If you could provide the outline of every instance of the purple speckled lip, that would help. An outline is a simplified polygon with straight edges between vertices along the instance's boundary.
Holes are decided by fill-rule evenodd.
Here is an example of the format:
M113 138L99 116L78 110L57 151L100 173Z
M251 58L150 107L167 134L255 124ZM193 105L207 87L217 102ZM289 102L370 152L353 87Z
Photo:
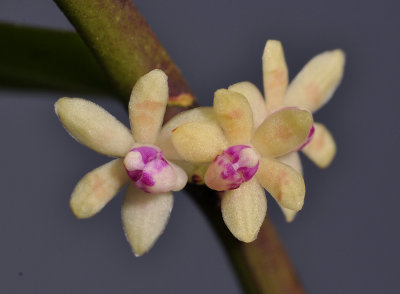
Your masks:
M315 128L313 124L312 126L306 140L297 150L298 151L299 151L305 147L305 146L309 144L313 137L315 132Z
M140 153L141 157L141 162L138 163L138 168L133 167L132 169L125 168L128 175L136 185L136 187L146 192L150 192L148 188L155 186L156 182L154 176L162 171L168 164L162 154L162 151L156 148L149 146L142 146L131 149L130 152L136 152Z
M137 147L130 150L130 152L135 151L139 152L141 155L143 163L146 164L151 161L157 158L161 158L162 156L162 155L161 151L149 146L140 146L142 147Z
M138 184L142 184L145 186L154 186L155 182L152 176L148 173L143 171L144 170L140 170L128 171L127 169L127 173L128 175L132 180L133 181Z
M207 171L208 176L208 183L211 188L218 190L230 190L238 188L243 183L250 180L254 176L258 169L259 163L258 159L256 164L254 161L255 154L244 154L243 150L252 147L245 145L235 145L230 147L217 156ZM250 150L254 152L252 148Z
M231 159L232 164L233 163L237 163L239 161L240 157L240 152L244 149L251 148L250 146L244 145L235 145L230 147L224 151L222 152L228 155Z

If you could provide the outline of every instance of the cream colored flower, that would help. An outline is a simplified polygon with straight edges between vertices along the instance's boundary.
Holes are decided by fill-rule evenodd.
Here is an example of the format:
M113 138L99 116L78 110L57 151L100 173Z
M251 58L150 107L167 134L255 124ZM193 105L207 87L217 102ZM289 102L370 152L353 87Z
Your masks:
M100 153L117 158L108 163L97 168L85 175L77 184L72 194L70 204L73 213L79 218L88 218L98 213L116 194L131 179L122 207L122 218L125 234L136 256L146 253L154 244L157 239L164 230L173 206L173 196L171 192L180 190L186 185L187 177L185 173L181 168L166 160L160 147L155 144L159 135L168 99L168 89L167 76L160 70L153 70L138 80L132 91L129 107L129 115L132 132L101 107L87 100L76 98L60 98L55 105L55 111L67 131L78 141L90 148Z
M301 175L289 166L282 163L275 158L297 149L306 141L313 123L312 116L309 111L291 107L284 108L273 113L255 127L252 108L247 99L242 95L236 92L220 88L215 94L213 108L199 108L176 116L165 127L165 132L171 131L170 141L166 140L161 144L169 149L171 158L182 159L195 164L209 164L205 177L206 184L213 189L220 191L225 191L222 197L221 208L224 221L235 237L244 242L250 242L255 239L266 214L267 204L263 187L268 190L273 197L284 206L297 211L302 208L305 191L304 182Z
M230 90L240 93L246 97L252 107L255 124L260 124L262 120L277 109L286 106L298 106L309 110L314 113L329 101L340 82L343 76L344 66L345 60L344 53L340 50L327 51L320 54L311 59L288 86L288 71L281 42L274 40L269 40L266 44L262 60L263 62L263 79L265 99L257 88L249 82L244 82L238 83L229 87ZM336 152L336 144L331 134L323 124L315 122L314 125L315 131L309 143L301 149L315 164L322 168L327 167L332 161ZM302 172L301 162L298 153L294 152L280 158L284 162L290 165L299 172ZM296 212L288 209L282 208L288 222L294 219Z

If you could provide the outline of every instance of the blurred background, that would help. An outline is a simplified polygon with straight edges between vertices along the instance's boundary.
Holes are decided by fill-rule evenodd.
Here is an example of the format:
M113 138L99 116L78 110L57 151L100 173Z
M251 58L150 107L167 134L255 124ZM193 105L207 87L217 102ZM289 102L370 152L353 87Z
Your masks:
M268 212L278 231L308 293L398 293L400 245L398 209L400 200L397 188L398 178L400 131L398 122L400 83L399 1L320 1L227 1L135 0L136 5L180 68L202 105L211 105L215 90L243 80L248 80L262 87L261 56L267 39L279 39L283 42L291 79L314 54L341 47L346 53L347 59L344 79L332 100L315 115L315 120L327 125L337 141L338 151L335 161L327 170L320 170L303 156L307 194L304 208L292 224L286 224L276 204L268 197ZM87 172L108 160L74 141L63 129L53 110L54 101L63 96L85 97L100 104L124 123L128 123L127 113L121 104L104 96L66 91L49 91L1 87L0 92L0 131L1 135L0 172L0 293L241 293L240 286L218 241L207 221L185 193L177 194L170 221L165 232L150 253L140 258L135 258L123 234L120 217L121 193L99 214L92 219L77 221L68 207L70 194L76 182ZM0 4L0 21L70 30L74 29L52 1L2 0ZM0 46L8 46L0 39Z

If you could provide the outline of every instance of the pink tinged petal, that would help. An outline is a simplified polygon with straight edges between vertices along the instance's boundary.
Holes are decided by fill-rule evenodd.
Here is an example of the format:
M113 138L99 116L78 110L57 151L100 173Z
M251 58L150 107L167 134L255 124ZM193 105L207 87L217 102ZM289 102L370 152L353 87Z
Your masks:
M162 193L174 190L179 190L183 188L188 180L183 170L167 161L164 157L161 150L154 146L140 146L134 148L130 151L129 151L124 160L124 164L128 175L138 188L148 193Z
M228 147L228 145L222 130L216 123L208 122L191 122L181 125L172 131L171 137L174 148L182 159L193 163L205 163L213 161L215 157Z
M193 109L179 113L167 122L162 128L155 144L160 147L163 151L164 156L170 160L180 160L181 158L177 151L175 149L172 142L171 137L172 131L182 124L192 122L212 122L215 124L217 124L216 118L212 107L200 107Z
M118 192L128 181L128 177L124 169L123 163L121 159L117 159L101 166L86 174L77 184L72 194L70 202L70 207L77 218L88 218L98 213Z
M228 228L235 237L241 241L246 242L251 242L256 239L261 226L265 218L267 209L267 202L263 188L258 183L254 177L253 179L241 185L238 189L227 191L223 194L221 205L222 214L224 221Z
M90 101L78 98L69 98L65 97L58 100L55 105L55 111L66 130L78 141L88 147L102 154L117 157L123 157L133 145L134 141L130 132L126 127L113 116L101 107Z
M281 156L289 152L297 150L306 140L313 124L313 119L311 113L306 110L293 107L286 107L269 115L256 131L252 141L253 145L261 155L276 157Z
M249 82L241 82L230 86L228 90L236 92L243 95L247 100L251 108L253 115L254 128L256 128L263 122L267 115L264 98L261 93L255 85Z
M333 159L336 153L336 144L334 139L328 129L324 125L319 123L314 123L315 131L313 138L309 144L302 149L305 155L311 159L315 164L321 168L325 168L329 166Z
M129 106L129 113L132 132L136 142L152 144L155 142L162 124L168 99L168 84L167 77L163 71L157 69L150 72L139 79L132 90Z
M285 59L283 48L281 42L276 40L268 40L265 47L262 59L263 67L263 80L265 97L266 101L266 105L269 112L270 112L274 109L283 107L283 99L288 83L288 71Z
M131 184L128 189L122 207L122 221L126 237L131 246L133 251L136 256L141 256L150 250L158 238L163 232L168 221L173 205L173 197L172 193L150 194L144 192L136 188Z
M279 160L271 158L262 158L260 161L259 169L256 175L257 179L260 183L275 199L281 206L293 210L298 211L303 207L305 192L305 186L304 181L300 173L299 173L289 166L282 163Z
M297 150L298 151L302 150L305 146L309 144L313 137L314 136L315 128L313 125L310 130L306 140Z
M343 75L345 60L345 56L342 50L337 49L332 51L327 51L312 58L303 68L291 83L289 86L285 96L285 104L291 106L296 106L303 107L313 112L317 111L322 106L329 101L342 79Z
M220 89L215 92L214 101L214 110L220 125L223 130L228 141L231 145L244 144L248 144L253 132L253 116L250 105L245 97L239 93L224 89Z
M217 156L213 162L209 166L205 175L205 182L208 187L217 191L222 191L236 189L243 183L249 181L254 176L257 171L259 163L259 157L255 150L249 146L241 145L236 145L230 147Z

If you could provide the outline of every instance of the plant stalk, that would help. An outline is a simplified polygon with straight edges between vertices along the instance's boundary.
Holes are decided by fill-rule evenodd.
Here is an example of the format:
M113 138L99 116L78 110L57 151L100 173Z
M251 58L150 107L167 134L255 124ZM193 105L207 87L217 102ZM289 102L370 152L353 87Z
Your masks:
M128 104L131 91L137 79L155 68L161 69L167 74L170 94L169 105L173 107L170 111L192 106L194 102L194 96L189 86L182 76L180 71L162 46L149 26L134 5L131 0L95 0L87 1L65 0L53 0L65 14L96 58L109 77L123 102Z

